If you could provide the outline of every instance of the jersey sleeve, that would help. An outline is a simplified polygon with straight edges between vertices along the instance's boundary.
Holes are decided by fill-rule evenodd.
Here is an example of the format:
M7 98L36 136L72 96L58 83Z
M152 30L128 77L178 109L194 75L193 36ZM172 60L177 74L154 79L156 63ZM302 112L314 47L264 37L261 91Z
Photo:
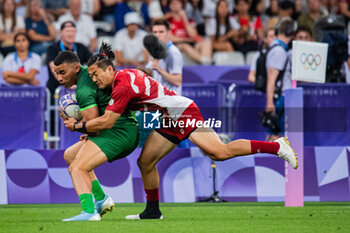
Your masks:
M167 62L168 68L168 72L171 74L182 74L183 64L183 59L181 53L178 51L173 51L170 58Z
M133 97L134 97L135 93L130 86L120 86L114 88L111 95L111 99L107 107L106 106L106 110L112 111L116 113L122 114Z
M83 86L79 88L79 91L77 88L76 96L80 109L80 111L83 111L92 107L97 107L97 101L96 103L97 94L96 90L89 86Z

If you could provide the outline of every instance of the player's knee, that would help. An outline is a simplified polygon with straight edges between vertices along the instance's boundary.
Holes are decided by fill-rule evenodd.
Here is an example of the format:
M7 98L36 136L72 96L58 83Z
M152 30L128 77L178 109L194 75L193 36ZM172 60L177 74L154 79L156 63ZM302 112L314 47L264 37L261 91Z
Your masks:
M149 163L141 158L138 158L137 163L138 166L141 172L147 172L151 170L153 166L151 166L153 165Z
M74 168L75 170L74 163L73 163L69 165L68 170L69 174L71 174L72 175Z
M214 154L213 156L212 154L212 159L215 161L223 161L227 159L222 155L224 154Z
M138 166L140 170L142 170L146 167L144 161L140 158L138 158L137 163Z
M213 160L218 161L223 161L228 159L232 157L233 156L229 156L227 152L223 149L223 150L218 151L213 154L212 155L213 159L214 158Z
M69 148L65 150L64 155L64 159L68 165L71 164L74 159L74 156Z
M85 170L77 163L74 162L69 165L68 170L71 175L73 175L82 170Z

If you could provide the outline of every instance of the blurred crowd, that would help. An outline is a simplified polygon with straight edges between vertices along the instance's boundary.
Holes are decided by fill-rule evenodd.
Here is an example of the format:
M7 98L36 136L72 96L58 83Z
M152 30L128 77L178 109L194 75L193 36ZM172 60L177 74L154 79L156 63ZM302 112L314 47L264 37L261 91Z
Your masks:
M50 61L46 56L49 52L50 46L55 46L61 50L67 49L74 50L83 50L86 57L97 50L100 38L108 38L116 52L116 66L143 66L148 63L150 56L144 48L142 42L144 36L151 31L152 22L161 19L167 20L170 24L171 34L171 41L176 45L183 55L194 63L206 65L213 64L213 54L217 52L239 52L245 56L250 52L260 50L270 29L275 29L281 19L288 16L299 26L305 26L311 29L311 40L315 40L315 25L320 18L329 15L343 15L345 24L344 33L345 35L350 15L350 0L143 0L16 0L0 0L0 51L6 61L6 56L17 49L15 38L16 33L25 31L28 42L28 51L40 55L43 63L50 67ZM62 23L71 22L70 27L62 27ZM66 37L62 40L62 35Z

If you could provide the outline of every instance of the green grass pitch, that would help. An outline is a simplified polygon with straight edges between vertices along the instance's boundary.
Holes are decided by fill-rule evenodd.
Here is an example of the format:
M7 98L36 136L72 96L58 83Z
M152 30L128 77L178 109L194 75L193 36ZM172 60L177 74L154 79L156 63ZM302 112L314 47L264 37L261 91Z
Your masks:
M202 232L260 232L291 232L295 233L304 232L323 232L327 233L342 232L350 233L350 202L311 202L305 203L305 207L284 207L282 203L161 203L161 208L164 216L164 220L125 220L124 217L129 214L135 214L141 212L144 207L144 203L130 204L116 204L116 210L103 216L101 222L61 222L61 219L71 217L81 212L79 204L43 205L0 205L0 233L29 233L34 232L71 233L107 233L111 232L126 233L132 232L143 233L174 232L179 233Z

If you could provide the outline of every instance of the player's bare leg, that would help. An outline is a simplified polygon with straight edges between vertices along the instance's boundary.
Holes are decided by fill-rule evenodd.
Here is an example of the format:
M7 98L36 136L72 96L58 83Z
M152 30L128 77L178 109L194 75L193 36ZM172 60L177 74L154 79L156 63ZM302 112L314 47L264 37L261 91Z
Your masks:
M189 138L192 142L206 153L211 159L221 161L225 160L239 156L249 155L257 153L269 153L277 155L288 162L293 168L297 169L297 158L294 152L289 145L289 142L284 138L280 138L273 142L269 142L249 140L241 139L233 141L227 144L223 144L218 136L214 130L210 128L206 128L198 128L193 132L191 134Z
M69 172L72 178L73 184L81 202L83 211L82 214L69 219L65 219L64 221L89 220L100 220L100 216L95 209L91 192L92 188L91 178L89 174L93 169L107 162L107 158L105 154L101 151L99 147L91 141L87 140L83 145L77 154L75 158L69 167Z
M111 211L113 210L115 205L113 200L109 195L104 192L99 181L96 176L93 170L89 173L92 185L92 193L94 197L95 201L95 208L97 211L101 216L105 214L106 212ZM65 153L64 154L64 158L68 165L72 163L82 146L88 141L84 140L78 142L66 149Z
M144 145L140 156L138 160L138 165L140 169L143 181L144 188L146 193L147 203L145 210L141 214L133 215L126 216L126 219L162 219L162 215L159 209L159 194L158 190L159 184L159 176L158 172L156 168L156 164L166 155L172 151L177 145L171 142L155 131L152 131L146 141Z

